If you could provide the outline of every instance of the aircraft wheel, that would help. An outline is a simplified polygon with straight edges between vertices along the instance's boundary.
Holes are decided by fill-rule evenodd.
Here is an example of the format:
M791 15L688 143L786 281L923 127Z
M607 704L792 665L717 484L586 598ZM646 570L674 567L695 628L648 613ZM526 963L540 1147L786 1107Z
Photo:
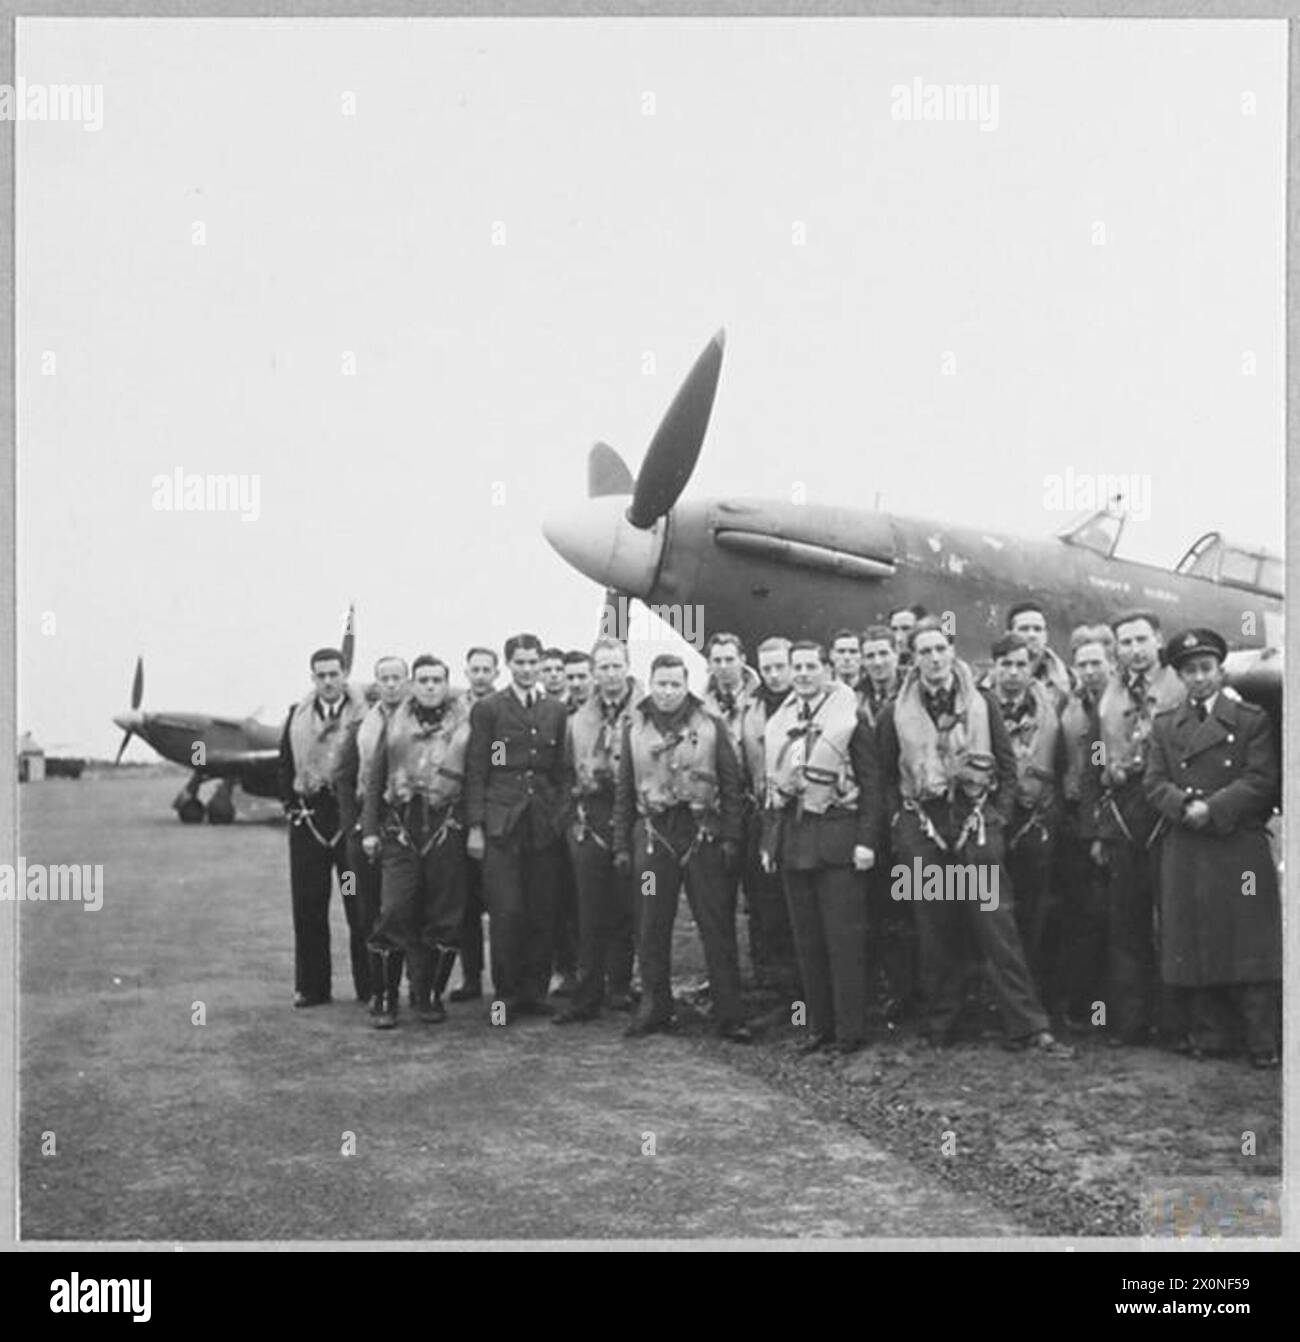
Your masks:
M202 802L196 797L191 797L177 807L177 812L182 823L193 824L202 822L205 814L205 808Z
M218 795L213 797L209 802L206 809L208 822L212 824L231 824L235 818L235 809L233 803L228 797L224 798Z

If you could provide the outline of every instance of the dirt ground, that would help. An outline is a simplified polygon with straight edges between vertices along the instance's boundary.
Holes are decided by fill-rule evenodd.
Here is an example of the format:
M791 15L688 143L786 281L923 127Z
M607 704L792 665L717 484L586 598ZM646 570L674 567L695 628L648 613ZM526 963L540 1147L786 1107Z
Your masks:
M104 907L94 914L73 903L21 906L20 1200L24 1239L757 1239L888 1236L1134 1235L1152 1227L1153 1209L1218 1189L1213 1233L1276 1233L1281 1141L1281 1077L1232 1062L1192 1062L1150 1050L1109 1051L1085 1039L1075 1064L1007 1054L990 1043L925 1054L904 1035L851 1060L797 1059L794 1029L771 1029L750 1049L719 1042L687 1008L678 1035L625 1042L622 1016L560 1031L541 1019L495 1028L482 1002L453 1006L448 1024L373 1032L348 992L343 914L333 899L335 1004L294 1012L285 832L271 805L240 798L235 827L181 826L167 807L179 776L161 769L31 785L20 790L21 851L29 862L103 863ZM703 973L697 942L683 906L676 944L684 991ZM1254 1219L1221 1214L1246 1199Z

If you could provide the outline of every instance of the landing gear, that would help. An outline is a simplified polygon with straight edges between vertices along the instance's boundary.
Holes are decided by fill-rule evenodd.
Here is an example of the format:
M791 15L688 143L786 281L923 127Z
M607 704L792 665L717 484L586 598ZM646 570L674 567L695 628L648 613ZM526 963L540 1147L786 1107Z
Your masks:
M200 823L204 819L205 811L203 803L196 797L190 797L175 808L182 823L191 824Z
M232 796L233 784L229 779L220 782L209 798L206 810L208 822L212 824L231 824L235 817L235 809Z
M201 823L205 815L205 807L198 795L199 788L203 781L203 776L196 771L174 800L172 804L183 824Z

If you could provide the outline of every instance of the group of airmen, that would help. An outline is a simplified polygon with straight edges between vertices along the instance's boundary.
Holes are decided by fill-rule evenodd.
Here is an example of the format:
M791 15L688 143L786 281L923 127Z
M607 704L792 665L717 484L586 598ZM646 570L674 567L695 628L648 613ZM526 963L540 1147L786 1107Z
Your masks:
M380 658L369 696L350 686L337 649L312 654L312 691L291 709L281 741L282 793L288 817L297 1007L331 1000L328 905L337 873L349 925L353 985L377 1029L397 1025L403 967L416 1020L445 1021L444 1002L485 998L482 916L490 918L491 1021L502 1026L531 1015L569 1026L623 1010L628 1038L673 1029L672 933L683 886L704 951L709 1019L723 1039L742 1044L781 1019L800 1027L798 1051L849 1053L913 1020L920 1044L939 1048L981 1030L995 1010L1006 1047L1072 1058L1066 1032L1099 1031L1112 1046L1158 1043L1198 1057L1239 1053L1259 1068L1279 1066L1281 903L1268 829L1281 798L1277 746L1269 717L1222 684L1226 642L1215 630L1191 629L1165 643L1157 615L1141 610L1072 631L1067 662L1051 648L1042 607L1024 601L1010 609L983 674L956 656L951 622L908 606L861 633L841 628L825 644L770 636L749 666L741 639L720 631L707 641L708 683L697 696L679 655L654 656L646 691L631 677L626 645L603 636L589 653L547 648L531 633L505 641L506 687L494 649L470 648L461 689L439 657ZM742 989L736 925L742 895L755 989L768 996L761 1012ZM462 981L446 992L459 956Z

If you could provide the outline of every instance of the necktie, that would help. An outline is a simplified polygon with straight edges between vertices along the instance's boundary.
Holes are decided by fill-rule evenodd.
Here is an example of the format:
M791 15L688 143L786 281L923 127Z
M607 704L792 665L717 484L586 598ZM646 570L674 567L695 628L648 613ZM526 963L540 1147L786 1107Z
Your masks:
M534 693L531 691L527 691L525 697L525 707L530 711L534 706Z
M1197 702L1195 706L1198 718L1202 723L1206 720L1208 715L1208 711L1206 702L1202 700Z

